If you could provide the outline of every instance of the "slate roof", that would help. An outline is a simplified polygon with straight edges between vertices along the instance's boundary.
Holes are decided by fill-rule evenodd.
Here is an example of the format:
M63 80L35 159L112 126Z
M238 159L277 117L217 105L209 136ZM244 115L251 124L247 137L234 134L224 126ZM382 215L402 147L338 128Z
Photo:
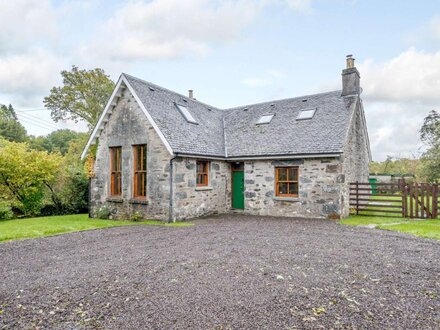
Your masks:
M357 97L341 97L341 91L336 91L262 103L227 109L220 109L189 98L164 88L129 75L124 75L170 145L174 153L235 158L241 157L320 154L341 153L346 139L350 119L355 107ZM198 125L187 122L176 107L175 103L185 105L198 122ZM310 108L317 108L313 118L309 120L296 120L300 110ZM263 125L255 125L261 116L269 113L275 114L271 122Z

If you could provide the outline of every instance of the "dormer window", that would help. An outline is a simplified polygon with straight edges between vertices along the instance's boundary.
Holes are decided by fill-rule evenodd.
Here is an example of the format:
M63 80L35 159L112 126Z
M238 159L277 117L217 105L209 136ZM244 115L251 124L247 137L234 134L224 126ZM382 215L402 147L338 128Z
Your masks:
M310 108L308 109L304 109L300 111L296 119L299 120L303 120L312 119L316 111L316 108Z
M265 124L269 124L274 116L274 114L266 114L262 116L261 116L257 122L256 124L258 125Z
M176 104L176 105L178 109L182 115L186 120L187 122L195 124L199 124L198 123L188 109L188 108L182 105Z

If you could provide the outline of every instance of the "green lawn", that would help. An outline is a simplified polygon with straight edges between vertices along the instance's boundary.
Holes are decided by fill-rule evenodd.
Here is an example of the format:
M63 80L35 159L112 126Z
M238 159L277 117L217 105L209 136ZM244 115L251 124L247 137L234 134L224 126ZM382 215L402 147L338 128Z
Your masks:
M340 223L347 225L360 226L372 225L372 224L376 225L394 223L398 223L406 221L410 221L408 220L410 219L389 217L375 216L352 215L340 221Z
M30 218L14 220L0 220L0 242L19 239L49 236L64 233L95 229L100 228L106 228L118 226L137 225L153 225L179 227L184 226L191 226L192 224L183 222L169 223L165 223L158 221L152 220L135 222L93 219L88 218L88 214L81 214L77 215L54 216L48 217Z
M376 225L376 228L388 230L393 230L407 233L418 236L436 239L440 240L440 220L412 220L405 218L391 218L376 216L359 216L353 215L340 221L341 224L348 225L357 226Z
M430 238L440 240L440 220L425 220L421 221L412 221L412 222L393 225L384 226L379 224L378 228L382 229L399 231L411 234L418 236Z

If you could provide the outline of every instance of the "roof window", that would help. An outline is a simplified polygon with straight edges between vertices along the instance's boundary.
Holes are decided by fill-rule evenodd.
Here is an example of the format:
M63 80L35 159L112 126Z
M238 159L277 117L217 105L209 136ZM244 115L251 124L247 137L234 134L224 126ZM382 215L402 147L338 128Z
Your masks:
M189 111L187 107L177 104L176 105L178 109L186 120L191 123L195 124L199 124L198 123Z
M303 120L312 119L316 111L316 108L310 108L308 109L304 109L300 111L296 119L299 120Z
M266 115L262 115L259 119L256 124L258 125L265 124L269 124L274 116L274 114L264 114Z

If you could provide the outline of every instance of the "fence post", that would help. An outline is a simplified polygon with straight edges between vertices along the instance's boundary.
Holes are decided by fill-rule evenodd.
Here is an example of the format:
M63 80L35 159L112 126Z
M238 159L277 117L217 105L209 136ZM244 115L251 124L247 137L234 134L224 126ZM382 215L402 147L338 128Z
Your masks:
M407 217L407 187L406 185L402 183L401 187L402 195L401 193L402 199L402 217Z
M359 215L359 184L357 180L356 183L356 215Z
M438 200L438 185L437 183L433 183L432 186L432 201L431 218L433 219L437 219Z

